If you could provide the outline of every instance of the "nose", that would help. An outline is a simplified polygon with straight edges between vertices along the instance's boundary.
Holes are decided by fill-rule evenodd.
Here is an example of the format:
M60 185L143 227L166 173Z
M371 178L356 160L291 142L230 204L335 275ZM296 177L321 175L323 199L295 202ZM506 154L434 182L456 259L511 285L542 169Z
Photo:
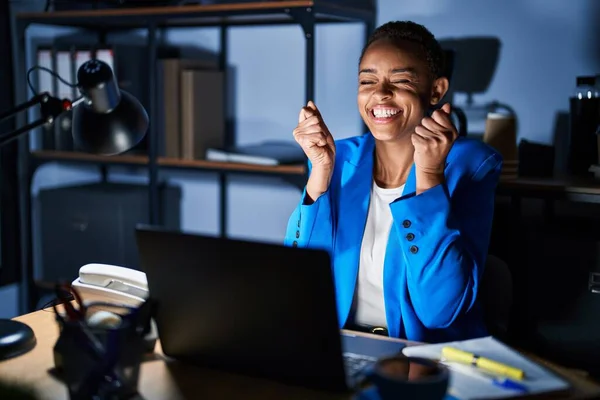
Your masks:
M378 83L375 91L375 95L378 99L382 100L390 98L393 96L393 91L391 86L387 81L383 81L379 83Z

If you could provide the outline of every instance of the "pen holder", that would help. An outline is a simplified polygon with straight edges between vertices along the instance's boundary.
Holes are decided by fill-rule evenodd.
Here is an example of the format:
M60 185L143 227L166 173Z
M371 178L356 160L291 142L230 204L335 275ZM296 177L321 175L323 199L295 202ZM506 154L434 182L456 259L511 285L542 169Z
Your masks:
M359 392L358 399L367 398L371 399L376 398L383 400L412 399L429 400L441 400L445 398L448 388L450 375L446 367L432 360L422 358L408 357L400 354L378 360L375 364L365 369L358 378L358 388ZM376 392L377 396L373 397L372 392Z
M56 370L61 376L68 388L70 400L89 399L129 399L137 394L140 365L146 346L144 337L150 326L150 302L145 302L138 308L131 308L128 313L118 314L120 318L118 326L93 326L86 319L71 320L56 313L60 333L54 348L54 361Z

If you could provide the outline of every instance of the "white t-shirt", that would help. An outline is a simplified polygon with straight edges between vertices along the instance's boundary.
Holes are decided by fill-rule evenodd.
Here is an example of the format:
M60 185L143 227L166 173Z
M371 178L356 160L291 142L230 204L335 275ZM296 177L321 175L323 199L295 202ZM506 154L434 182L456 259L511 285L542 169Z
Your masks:
M383 272L386 249L393 220L389 204L401 196L405 185L395 188L380 188L373 182L371 192L371 197L362 241L359 265L359 272L356 299L356 307L355 322L360 325L387 327L383 291Z

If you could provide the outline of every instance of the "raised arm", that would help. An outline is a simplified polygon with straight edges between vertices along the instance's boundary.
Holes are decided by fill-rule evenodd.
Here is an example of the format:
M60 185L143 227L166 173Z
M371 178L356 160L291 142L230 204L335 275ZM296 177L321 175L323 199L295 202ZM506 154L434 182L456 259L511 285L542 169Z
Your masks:
M323 249L329 251L333 248L333 215L331 207L330 192L327 191L321 195L314 202L307 192L305 187L301 199L289 218L284 241L284 245L296 247L313 248Z
M458 153L453 162L459 164L450 168L465 168L461 182L446 182L447 157L459 136L450 116L450 105L445 103L442 108L433 112L432 116L424 118L411 137L414 148L414 155L416 182L416 193L402 197L390 205L394 222L407 267L407 285L413 307L423 325L431 329L448 327L463 313L468 311L475 300L488 249L494 208L495 192L502 161L500 156L494 152L481 153L480 147ZM477 167L470 167L473 157L482 157ZM454 188L451 197L448 187Z
M390 205L395 227L407 266L407 281L410 297L416 313L423 325L431 329L450 327L457 317L471 308L476 298L488 250L495 202L495 189L498 182L502 159L494 153L485 160L475 174L468 179L466 183L458 184L451 198L446 183L439 184L421 193L403 197Z
M312 101L309 101L306 107L301 108L298 125L294 131L294 137L309 159L307 165L309 178L299 203L293 212L288 222L284 244L290 246L319 248L331 250L333 241L333 220L329 187L335 163L335 156L336 152L334 140L323 120L319 111Z

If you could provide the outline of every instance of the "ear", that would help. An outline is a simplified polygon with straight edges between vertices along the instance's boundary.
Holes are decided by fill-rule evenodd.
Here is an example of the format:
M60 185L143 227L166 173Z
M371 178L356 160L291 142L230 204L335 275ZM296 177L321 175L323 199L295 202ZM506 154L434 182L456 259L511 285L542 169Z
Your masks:
M449 80L445 77L441 77L434 80L432 84L431 91L430 104L435 105L439 103L442 99L448 90L449 86Z

